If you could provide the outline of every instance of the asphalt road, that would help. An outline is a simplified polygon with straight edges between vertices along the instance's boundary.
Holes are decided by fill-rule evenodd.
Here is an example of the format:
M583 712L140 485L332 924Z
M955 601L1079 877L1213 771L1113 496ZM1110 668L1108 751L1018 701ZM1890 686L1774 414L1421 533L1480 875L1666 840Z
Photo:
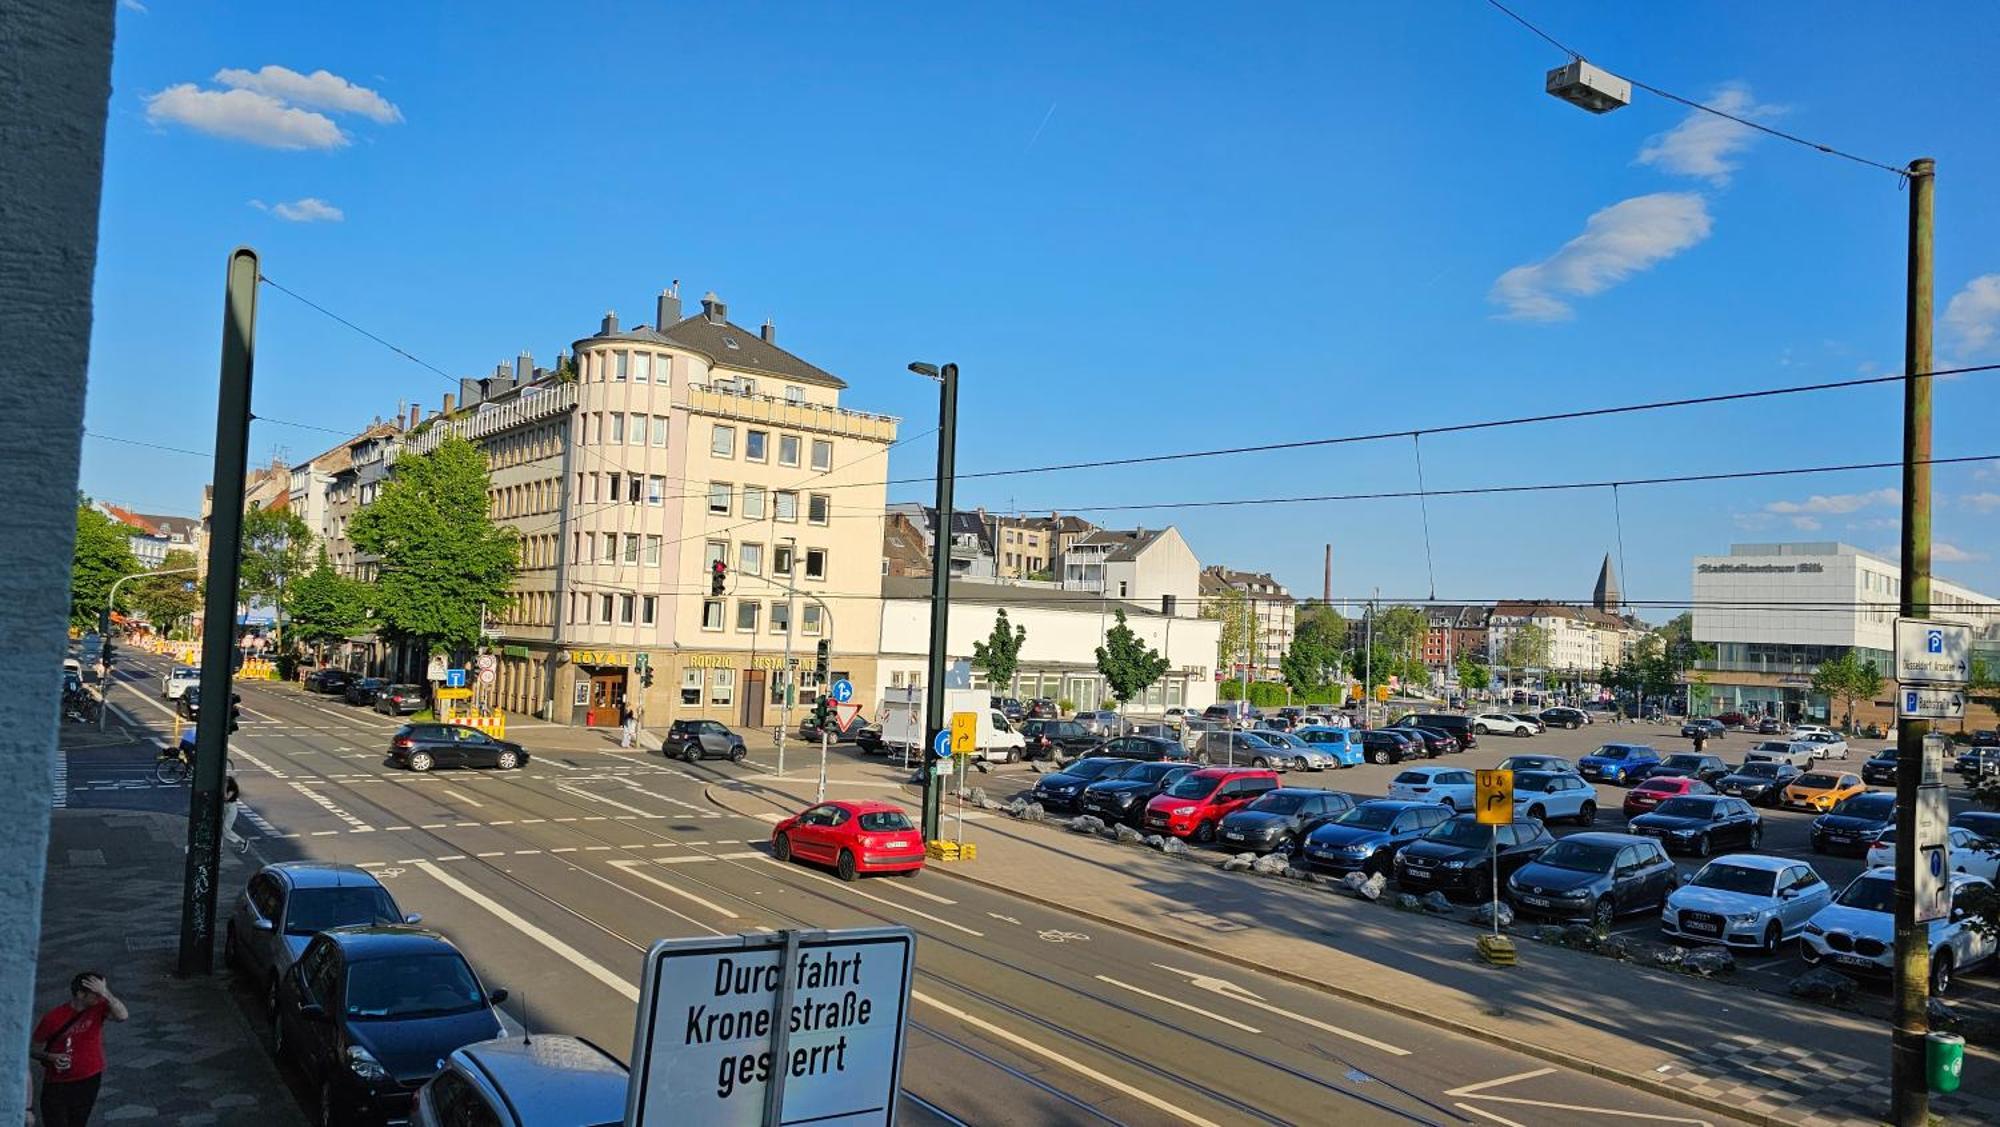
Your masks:
M768 823L724 813L703 801L702 784L769 770L769 763L669 765L657 756L586 749L571 731L526 724L509 733L537 754L523 771L460 770L417 775L388 766L383 752L396 723L361 709L283 689L244 685L245 719L231 746L246 810L239 825L263 860L306 857L355 863L376 871L404 907L454 938L489 984L510 988L509 1010L531 1029L578 1033L628 1057L642 952L657 938L785 928L907 924L920 936L904 1084L906 1121L993 1124L1137 1123L1600 1123L1619 1118L1698 1124L1713 1117L1640 1092L1130 934L1101 930L1003 894L935 877L866 879L849 887L822 870L777 863L767 855ZM64 802L181 809L186 791L153 785L144 749L72 752ZM135 657L122 666L114 717L163 735L171 721L157 694L157 664ZM1368 768L1337 778L1358 787Z

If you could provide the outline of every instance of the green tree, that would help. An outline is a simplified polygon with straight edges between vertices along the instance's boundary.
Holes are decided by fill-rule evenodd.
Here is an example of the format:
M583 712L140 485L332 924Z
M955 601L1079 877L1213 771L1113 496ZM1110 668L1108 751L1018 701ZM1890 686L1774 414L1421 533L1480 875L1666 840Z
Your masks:
M1542 627L1529 623L1517 627L1509 636L1502 648L1502 661L1509 667L1517 671L1532 668L1547 671L1551 663L1552 641L1549 631Z
M88 498L79 496L70 593L70 624L86 629L95 628L105 610L111 589L118 580L140 570L130 548L131 529L92 507Z
M1373 630L1373 643L1404 659L1420 659L1422 642L1428 630L1429 622L1424 612L1416 607L1399 605L1390 607L1376 615Z
M1115 624L1106 634L1105 643L1095 650L1098 670L1105 678L1112 695L1119 703L1120 709L1160 679L1170 668L1169 660L1147 645L1128 627L1126 613L1121 608L1115 612Z
M161 635L166 635L201 608L202 598L197 582L197 559L193 553L185 550L169 551L156 572L183 572L179 574L151 575L128 583L131 605L147 619Z
M1300 697L1306 697L1326 687L1341 667L1341 648L1344 625L1337 615L1314 615L1298 620L1292 644L1280 660L1280 670L1285 681Z
M1851 729L1854 701L1874 698L1882 690L1884 678L1873 662L1861 659L1855 651L1850 650L1835 658L1821 663L1812 676L1812 690L1842 704L1843 726Z
M1463 689L1471 691L1482 691L1489 687L1491 679L1489 667L1474 660L1471 654L1461 652L1456 661L1458 680Z
M369 589L366 584L335 572L323 547L318 554L315 567L292 583L288 592L292 636L302 645L316 646L339 641L369 629Z
M275 639L281 649L285 642L284 624L287 590L307 569L312 547L312 535L303 518L288 508L265 507L250 510L244 514L240 540L239 587L243 602L266 601L276 609Z
M988 639L974 642L972 664L986 672L992 692L1004 694L1011 689L1018 666L1019 655L1025 641L1026 627L1011 624L1005 608L997 610L995 621Z
M469 648L479 641L483 608L505 601L517 567L518 549L515 531L495 525L489 517L488 470L484 456L468 440L452 436L428 454L400 456L376 500L353 515L348 531L355 546L380 558L374 603L382 630L393 637L422 641L434 652Z
M1221 622L1217 645L1217 669L1225 673L1229 672L1234 663L1250 661L1255 634L1252 612L1248 599L1239 589L1225 587L1220 593L1204 600L1200 617Z

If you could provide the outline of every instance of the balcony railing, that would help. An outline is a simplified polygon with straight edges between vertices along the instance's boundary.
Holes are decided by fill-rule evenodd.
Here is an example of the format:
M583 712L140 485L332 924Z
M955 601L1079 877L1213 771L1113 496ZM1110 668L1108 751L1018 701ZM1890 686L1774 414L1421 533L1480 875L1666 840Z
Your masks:
M827 405L792 401L759 394L750 394L727 387L691 384L688 390L688 409L693 412L835 435L887 442L894 442L899 420L891 416L855 411Z
M456 435L475 441L573 410L577 403L577 385L569 382L557 383L527 389L500 404L483 404L466 413L449 418L436 418L419 425L422 431L406 440L407 448L418 454L426 454L437 448L447 437Z

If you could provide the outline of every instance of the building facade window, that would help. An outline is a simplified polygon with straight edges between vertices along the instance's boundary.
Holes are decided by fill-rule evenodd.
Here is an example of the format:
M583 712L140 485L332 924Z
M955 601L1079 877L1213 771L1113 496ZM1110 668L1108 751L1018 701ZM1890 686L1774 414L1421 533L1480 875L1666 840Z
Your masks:
M806 635L816 636L822 632L822 617L820 607L815 603L807 602L801 609L801 632Z
M623 536L623 542L622 563L629 565L636 565L639 561L639 535L626 532Z
M610 433L606 436L606 443L615 445L624 443L624 429L625 415L618 413L610 413L607 419Z
M701 703L704 684L703 670L699 668L685 668L682 674L680 694L680 702L683 706L698 707Z
M768 458L768 447L769 435L767 431L750 429L745 432L745 446L744 455L746 460L757 462L765 462Z
M770 604L769 617L770 629L772 633L783 634L789 632L791 624L791 607L788 602L780 601L774 601Z
M651 445L655 447L665 447L667 443L667 430L670 420L665 416L653 416L650 430L651 438Z
M643 446L647 443L648 415L635 413L630 416L628 435L629 444Z
M735 437L735 428L716 424L712 429L711 444L711 454L716 457L730 458L734 456Z
M731 511L731 486L727 483L713 482L709 484L708 501L708 510L711 515L728 516Z
M830 496L823 494L810 494L808 498L808 522L817 525L825 525L829 522L831 501Z
M800 460L800 437L795 435L781 435L778 444L778 465L789 467L798 467Z
M805 576L809 579L825 579L827 566L827 551L819 548L808 548L805 553Z
M733 693L736 674L735 669L718 669L710 670L709 687L709 702L711 706L729 706L733 704Z
M761 575L763 564L763 544L744 543L739 546L739 570L750 575Z
M720 631L724 629L724 604L722 599L705 599L703 605L702 629L710 631Z
M665 477L658 475L650 475L647 480L646 504L656 507L663 505L665 484Z
M798 496L795 491L780 491L774 492L774 519L783 522L797 522L797 506Z
M832 467L833 445L831 441L815 439L812 443L811 452L811 469L818 471L830 471Z
M614 381L619 382L626 381L628 377L629 355L626 351L617 351L615 357Z
M762 520L766 514L765 493L760 486L744 485L742 493L741 515L748 520Z
M706 543L706 553L704 559L704 575L712 573L714 563L718 561L727 562L729 545L726 541L717 541L711 540Z
M635 604L635 597L629 594L619 595L619 623L623 625L629 625L633 623Z
M651 377L652 354L641 352L633 354L632 378L634 382L649 382Z
M615 600L612 594L607 593L600 596L599 623L608 624L612 623L615 610Z
M662 542L662 536L649 534L645 537L644 558L644 565L650 567L658 567L660 563Z
M790 404L803 404L805 400L805 393L802 386L794 385L787 385L785 389L785 401Z
M739 601L737 605L736 628L739 632L754 632L757 628L760 614L761 604L757 601L745 599Z

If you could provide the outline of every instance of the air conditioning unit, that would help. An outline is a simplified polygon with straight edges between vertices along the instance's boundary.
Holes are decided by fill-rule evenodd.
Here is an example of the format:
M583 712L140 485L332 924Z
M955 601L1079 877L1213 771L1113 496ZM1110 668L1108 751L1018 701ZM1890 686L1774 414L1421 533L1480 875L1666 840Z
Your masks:
M1548 93L1594 113L1602 114L1630 103L1631 87L1629 82L1578 58L1564 66L1548 70L1544 86Z

